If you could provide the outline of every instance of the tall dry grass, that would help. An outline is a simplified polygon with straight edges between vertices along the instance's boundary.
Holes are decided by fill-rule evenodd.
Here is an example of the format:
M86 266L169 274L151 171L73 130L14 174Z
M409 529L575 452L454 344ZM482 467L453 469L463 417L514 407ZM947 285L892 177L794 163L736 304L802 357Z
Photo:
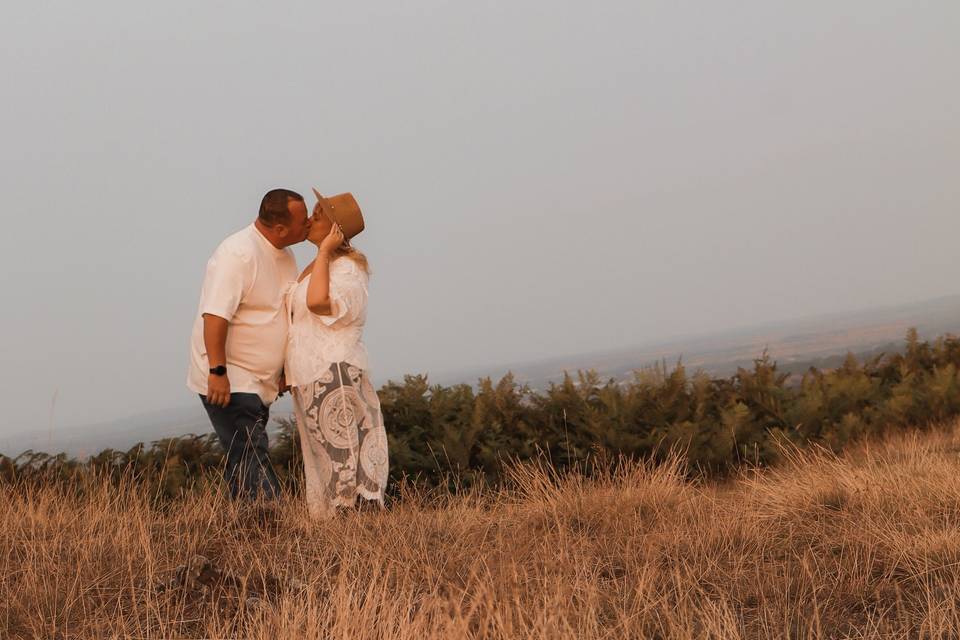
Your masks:
M624 464L604 478L557 477L544 467L520 466L512 472L513 489L442 498L408 493L388 511L350 513L329 522L311 523L298 500L281 501L274 514L236 506L213 494L199 494L159 507L134 487L91 482L83 496L48 487L0 488L1 633L2 637L85 638L131 637L368 638L960 638L960 436L956 427L943 432L904 436L862 446L841 457L817 451L790 451L784 465L772 471L747 473L722 484L693 485L683 480L678 465ZM207 568L191 560L199 553L212 562Z

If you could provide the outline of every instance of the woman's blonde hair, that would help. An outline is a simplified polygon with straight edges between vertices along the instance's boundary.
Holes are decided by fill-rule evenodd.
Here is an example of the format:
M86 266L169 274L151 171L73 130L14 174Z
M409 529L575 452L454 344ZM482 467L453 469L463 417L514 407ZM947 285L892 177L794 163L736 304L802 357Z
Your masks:
M333 260L343 256L350 258L368 275L370 274L369 262L366 256L359 250L348 244L344 243L339 246L333 253Z

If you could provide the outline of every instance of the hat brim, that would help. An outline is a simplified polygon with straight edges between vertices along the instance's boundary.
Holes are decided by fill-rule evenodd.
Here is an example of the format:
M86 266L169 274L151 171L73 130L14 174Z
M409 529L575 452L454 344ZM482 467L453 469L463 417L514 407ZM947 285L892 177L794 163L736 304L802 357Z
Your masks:
M328 207L322 207L322 210L328 219L335 224L340 224L331 214ZM317 200L326 203L326 199L315 187L311 187L312 190Z

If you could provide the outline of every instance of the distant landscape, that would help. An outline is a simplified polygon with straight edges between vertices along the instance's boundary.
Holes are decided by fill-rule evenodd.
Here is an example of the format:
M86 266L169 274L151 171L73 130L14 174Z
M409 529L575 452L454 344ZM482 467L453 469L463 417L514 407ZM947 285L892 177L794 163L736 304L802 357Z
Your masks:
M562 379L565 371L594 370L603 377L623 381L631 378L634 371L664 361L670 366L681 360L690 372L699 369L713 376L724 376L735 372L738 367L747 367L766 350L784 372L801 373L810 367L827 368L838 365L849 351L861 357L900 350L908 328L916 328L921 339L960 332L960 296L948 296L921 302L805 318L787 322L764 324L716 333L686 337L611 351L589 353L546 359L536 362L514 363L495 369L478 369L435 377L436 383L449 384L490 376L495 378L510 370L518 380L538 389Z
M562 380L565 372L593 370L602 378L625 382L632 379L635 371L662 363L670 367L681 361L690 373L699 369L712 376L728 376L741 367L749 367L765 350L784 373L800 374L811 367L827 370L840 365L848 352L862 359L902 350L904 336L910 327L916 328L921 339L960 332L960 298L959 294L915 303L820 316L670 340L603 352L589 352L528 362L506 363L500 366L444 372L429 376L429 382L448 386L463 383L476 384L479 379L489 377L497 380L510 371L518 382L541 391ZM28 449L50 452L63 452L82 458L108 447L123 449L138 443L192 433L203 434L211 431L203 408L198 404L141 414L111 421L59 430L13 433L0 439L0 454L15 455ZM275 420L291 417L292 407L288 396L274 404L272 415Z

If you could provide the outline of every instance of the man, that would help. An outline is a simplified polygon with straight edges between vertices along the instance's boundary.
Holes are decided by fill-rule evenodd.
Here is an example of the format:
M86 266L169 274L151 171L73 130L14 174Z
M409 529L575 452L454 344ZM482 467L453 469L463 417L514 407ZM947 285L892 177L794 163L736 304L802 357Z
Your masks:
M227 453L224 476L233 498L275 497L280 488L270 462L266 427L269 417L269 406L277 397L280 390L288 327L283 294L298 276L295 259L288 246L304 241L311 228L303 196L286 189L273 189L264 196L255 222L221 242L207 263L198 312L192 332L190 365L187 386L199 395L213 426Z

